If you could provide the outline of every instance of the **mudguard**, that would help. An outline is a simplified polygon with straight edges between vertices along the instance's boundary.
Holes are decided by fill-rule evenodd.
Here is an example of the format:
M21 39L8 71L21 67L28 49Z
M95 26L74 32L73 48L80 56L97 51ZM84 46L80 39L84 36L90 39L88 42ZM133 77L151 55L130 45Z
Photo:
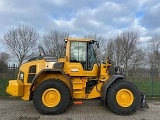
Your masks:
M109 87L115 80L120 79L124 79L124 76L120 75L111 75L111 77L107 80L105 82L102 86L101 91L101 99L104 106L105 104L106 94L107 90Z
M64 72L63 70L59 69L44 69L40 71L34 78L31 84L30 91L30 95L29 100L32 100L33 89L32 91L34 85L36 82L36 80L42 73L47 72L59 72L66 78L69 83L69 86L68 86L70 90L71 94L72 92L72 85L71 81L68 77Z

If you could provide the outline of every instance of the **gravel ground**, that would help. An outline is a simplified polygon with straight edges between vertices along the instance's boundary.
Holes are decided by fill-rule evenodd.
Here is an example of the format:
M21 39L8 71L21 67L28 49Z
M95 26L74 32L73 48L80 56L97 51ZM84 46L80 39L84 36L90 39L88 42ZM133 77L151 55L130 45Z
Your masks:
M85 102L81 105L73 105L68 108L65 112L60 115L42 115L37 112L34 107L32 101L25 101L18 99L12 99L0 98L0 120L160 120L160 101L158 100L148 100L148 103L150 108L148 109L139 109L135 114L128 116L123 116L117 115L111 112L106 108L102 106L99 100L91 100L83 101Z

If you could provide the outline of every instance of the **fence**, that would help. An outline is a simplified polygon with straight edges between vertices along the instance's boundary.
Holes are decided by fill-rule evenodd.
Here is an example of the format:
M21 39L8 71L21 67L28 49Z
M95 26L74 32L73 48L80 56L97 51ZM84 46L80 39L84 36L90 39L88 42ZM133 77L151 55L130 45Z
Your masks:
M136 84L137 87L148 96L153 97L160 97L160 73L159 75L158 71L151 69L135 69L137 70L130 72L132 71L128 71L128 74L126 78Z
M6 93L6 89L8 85L8 81L12 79L16 79L17 75L18 67L14 65L12 66L4 67L0 67L0 96L5 96L9 94Z
M136 84L137 87L148 96L155 97L160 97L160 76L158 72L154 70L146 69L135 69L137 70L128 71L127 74L126 78L130 81L131 81ZM8 84L8 81L11 79L16 79L17 75L18 68L16 67L18 66L11 66L7 67L4 67L6 68L0 67L0 96L3 96L8 95L5 91Z

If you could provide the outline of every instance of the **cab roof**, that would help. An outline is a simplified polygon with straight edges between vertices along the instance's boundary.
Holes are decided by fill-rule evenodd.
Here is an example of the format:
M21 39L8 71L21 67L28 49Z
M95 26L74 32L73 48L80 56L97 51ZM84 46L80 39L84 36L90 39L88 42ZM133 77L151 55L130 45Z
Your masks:
M63 40L68 41L87 41L85 42L93 41L93 39L87 38L66 38Z

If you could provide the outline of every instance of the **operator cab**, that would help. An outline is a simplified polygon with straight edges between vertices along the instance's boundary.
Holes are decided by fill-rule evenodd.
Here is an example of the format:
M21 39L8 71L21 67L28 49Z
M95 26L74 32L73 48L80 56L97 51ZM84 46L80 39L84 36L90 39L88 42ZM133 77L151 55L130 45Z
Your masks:
M83 76L97 76L98 72L98 66L96 56L95 50L93 45L95 45L95 42L98 48L98 42L90 39L83 39L67 38L66 40L65 38L66 44L66 55L68 59L69 64L67 64L67 68L66 66L67 71L70 76L78 76L76 75Z

